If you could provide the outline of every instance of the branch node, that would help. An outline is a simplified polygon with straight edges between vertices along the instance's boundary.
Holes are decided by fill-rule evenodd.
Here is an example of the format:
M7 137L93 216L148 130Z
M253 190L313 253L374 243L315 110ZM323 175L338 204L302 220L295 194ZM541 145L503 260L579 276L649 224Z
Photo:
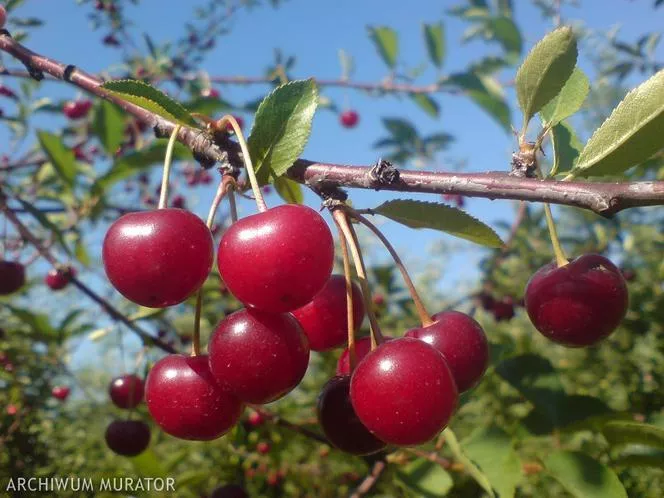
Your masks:
M400 174L397 168L394 167L390 161L379 159L375 165L369 170L368 174L371 185L381 186L382 185L392 185L397 183L400 178Z
M520 144L520 150L512 154L511 169L510 176L521 178L536 178L537 168L538 168L537 157L537 151L540 146L534 142L524 142Z
M66 66L63 72L63 80L68 81L66 82L71 82L71 78L74 71L77 69L75 65L69 65Z

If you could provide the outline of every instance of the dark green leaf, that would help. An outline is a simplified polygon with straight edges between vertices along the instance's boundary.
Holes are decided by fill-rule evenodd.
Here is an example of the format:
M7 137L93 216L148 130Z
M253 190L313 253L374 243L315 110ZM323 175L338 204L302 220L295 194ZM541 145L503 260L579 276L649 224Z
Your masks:
M448 426L443 432L447 446L448 446L454 457L455 461L463 465L465 470L487 493L491 498L495 498L495 494L489 478L483 473L481 469L476 466L468 457L462 449L453 431Z
M398 38L396 32L391 28L383 26L377 27L368 27L370 37L374 43L381 57L387 66L391 68L394 68L396 64L398 53Z
M611 461L613 466L624 467L646 467L662 469L664 470L664 451L641 446L635 446L624 452Z
M38 131L37 135L41 146L55 170L69 188L73 188L77 173L77 169L74 152L61 141L60 137L45 131Z
M397 472L396 477L400 483L412 492L416 493L416 496L424 498L431 498L444 497L450 491L454 484L452 478L442 467L435 463L421 458L419 458L400 468Z
M494 37L502 46L507 53L510 60L515 59L514 62L516 62L516 58L521 54L522 48L522 38L519 29L512 19L504 16L500 16L492 19L487 22L487 27L492 32Z
M506 132L511 132L511 120L510 109L506 102L504 97L489 81L487 76L470 73L458 73L449 77L447 84L458 87L464 91L466 95L484 110L501 125Z
M260 182L265 183L284 174L288 168L292 166L304 149L310 135L312 122L318 103L318 90L312 79L293 81L278 87L264 99L258 108L248 142L249 151Z
M277 192L284 201L290 204L303 204L304 198L302 188L300 184L284 176L275 179L274 186Z
M598 176L619 174L645 161L664 146L661 130L664 126L664 69L631 91L597 130L587 142L579 157L577 164L570 174L572 176Z
M565 173L571 170L578 158L583 146L571 126L566 122L560 122L553 127L551 131L552 146L553 152L553 165L549 176L553 176L560 173Z
M411 99L425 112L430 116L435 118L439 116L440 111L439 104L433 98L428 95L420 93L415 94L410 94Z
M30 335L36 338L41 338L47 341L57 337L58 332L57 329L52 326L48 315L44 313L33 313L25 309L19 308L5 304L4 306L12 312L12 314L22 322L27 325Z
M575 113L580 109L588 94L589 90L589 83L588 79L580 69L575 68L570 77L564 85L559 94L550 101L541 109L540 114L546 124L553 126Z
M399 143L414 143L419 137L416 129L409 121L399 118L383 118L382 120L383 124L387 129Z
M104 83L102 87L111 93L125 100L133 103L158 115L168 120L187 126L194 127L199 127L188 111L180 104L159 90L144 82L136 80L116 80Z
M544 461L545 467L549 474L562 484L565 489L575 497L580 498L627 498L627 493L615 473L609 468L587 455L579 452L559 451L548 456Z
M659 449L664 449L664 429L658 426L630 421L616 421L607 423L602 429L602 433L612 446L631 444L639 444L648 446Z
M423 24L423 32L428 54L430 59L435 66L439 68L442 66L445 55L444 27L442 22L435 24Z
M100 140L104 148L109 155L113 156L123 140L125 126L122 111L112 103L102 100L95 113L93 124L93 130Z
M203 97L198 97L183 104L189 112L202 114L210 116L234 108L231 104L224 100L219 98Z
M546 104L559 93L570 76L576 64L577 56L577 48L576 39L571 28L567 27L562 27L550 33L534 46L517 72L515 83L519 105L524 115L523 127L525 128L532 117Z
M383 203L372 211L412 228L428 228L442 231L467 240L490 247L502 247L502 242L499 236L488 226L461 210L442 204L411 200L394 200Z

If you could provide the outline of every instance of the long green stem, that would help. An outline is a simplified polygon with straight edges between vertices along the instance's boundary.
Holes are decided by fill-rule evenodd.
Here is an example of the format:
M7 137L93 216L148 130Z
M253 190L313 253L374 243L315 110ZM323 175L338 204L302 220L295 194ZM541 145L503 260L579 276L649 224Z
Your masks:
M167 146L164 163L159 203L158 204L158 209L162 209L166 207L168 196L169 180L172 161L174 146L181 127L181 125L176 125L171 134Z
M558 267L564 266L568 264L568 261L559 239L549 204L545 202L544 208L546 219L547 224L549 231L554 253Z
M353 307L352 277L351 272L350 261L346 239L343 231L339 230L340 243L342 254L345 282L347 313L347 325L349 360L349 372L352 374L356 365L357 359L355 341L355 329Z

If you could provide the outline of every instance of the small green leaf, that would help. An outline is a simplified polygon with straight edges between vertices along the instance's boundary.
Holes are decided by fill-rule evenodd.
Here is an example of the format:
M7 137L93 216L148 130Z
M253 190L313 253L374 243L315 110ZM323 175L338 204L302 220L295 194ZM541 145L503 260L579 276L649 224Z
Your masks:
M419 93L414 94L410 94L411 99L425 112L430 116L435 118L439 116L440 112L440 108L438 103L430 96L425 94Z
M644 445L659 449L664 449L664 429L658 426L630 421L616 421L607 423L602 429L602 433L612 446L631 444L637 444Z
M458 463L462 464L465 470L487 493L491 498L495 498L495 494L492 485L488 478L466 455L462 449L453 431L448 427L442 431L447 445Z
M502 247L502 241L493 229L461 210L442 204L411 200L394 200L383 203L372 211L412 228L428 228L442 231L461 238L489 247Z
M504 96L492 83L488 76L468 72L466 73L457 73L449 77L447 81L449 85L455 86L463 90L466 95L498 122L506 132L511 132L511 118L510 109L505 100Z
M491 19L485 24L486 28L490 30L493 36L502 46L511 62L516 63L522 50L522 38L518 27L511 18L504 16L500 16Z
M292 81L278 87L261 102L255 117L248 143L249 150L258 179L262 183L281 176L290 168L302 152L310 135L312 122L318 103L318 90L312 79Z
M25 309L19 308L6 304L3 305L10 310L13 315L28 326L30 335L47 341L52 339L57 336L58 330L51 325L48 313L33 313Z
M466 454L477 464L486 476L500 498L513 498L517 487L522 477L522 467L510 436L500 428L493 426L487 428L483 428L473 433L468 439L464 440L462 445Z
M166 119L185 126L194 127L199 127L188 111L180 104L161 91L144 82L136 80L117 80L104 83L102 87L110 93L132 103L152 112Z
M579 452L559 451L549 455L544 462L546 470L553 477L570 493L576 498L627 498L627 493L615 473L609 468L587 455Z
M524 115L523 127L526 128L529 121L540 109L559 93L570 76L576 64L577 56L577 43L572 29L568 27L562 27L550 33L534 46L517 72L515 83L519 105Z
M430 59L435 66L439 68L442 66L445 55L444 27L442 22L435 24L423 24L423 34L424 36L428 54Z
M566 122L561 122L552 127L551 133L553 154L553 165L550 174L552 176L570 171L574 166L578 158L583 146L571 126Z
M277 192L284 201L290 204L302 204L304 201L304 195L300 184L284 176L275 179L274 186Z
M65 241L63 234L55 224L49 220L47 215L40 210L36 208L30 203L19 198L18 200L22 205L24 209L28 212L46 229L55 236L62 249L70 256L72 255L71 251L68 245Z
M400 144L405 142L414 143L419 137L417 130L409 121L399 118L382 118L383 124L386 128Z
M395 68L398 54L398 37L395 31L391 28L383 26L377 27L368 27L370 37L374 43L381 57L387 66L391 68Z
M116 106L108 101L102 100L95 113L93 124L93 130L100 140L107 153L112 156L121 144L124 137L124 117L122 111Z
M60 137L45 131L38 131L37 135L41 146L53 167L57 173L64 182L67 187L72 188L75 182L77 171L74 152L63 143Z
M422 458L418 458L399 469L396 475L398 482L412 492L416 493L416 496L424 498L433 498L444 497L452 488L454 483L451 477L440 465Z
M664 144L661 131L664 126L664 70L662 70L628 93L622 102L614 109L612 113L594 133L585 146L571 175L576 176L598 176L619 174L643 162L661 149Z
M541 109L540 114L545 124L553 126L575 113L580 109L588 94L589 90L589 81L585 74L579 69L575 68L572 74L564 85L559 94L550 101Z

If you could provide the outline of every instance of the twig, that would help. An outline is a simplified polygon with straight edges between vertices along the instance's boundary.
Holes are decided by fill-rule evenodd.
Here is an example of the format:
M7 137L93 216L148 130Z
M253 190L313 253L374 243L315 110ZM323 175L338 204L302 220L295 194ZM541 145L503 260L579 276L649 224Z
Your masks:
M385 469L386 469L387 465L386 461L382 460L379 460L374 463L372 468L368 475L364 479L360 484L350 496L350 498L360 498L370 492L375 485Z

